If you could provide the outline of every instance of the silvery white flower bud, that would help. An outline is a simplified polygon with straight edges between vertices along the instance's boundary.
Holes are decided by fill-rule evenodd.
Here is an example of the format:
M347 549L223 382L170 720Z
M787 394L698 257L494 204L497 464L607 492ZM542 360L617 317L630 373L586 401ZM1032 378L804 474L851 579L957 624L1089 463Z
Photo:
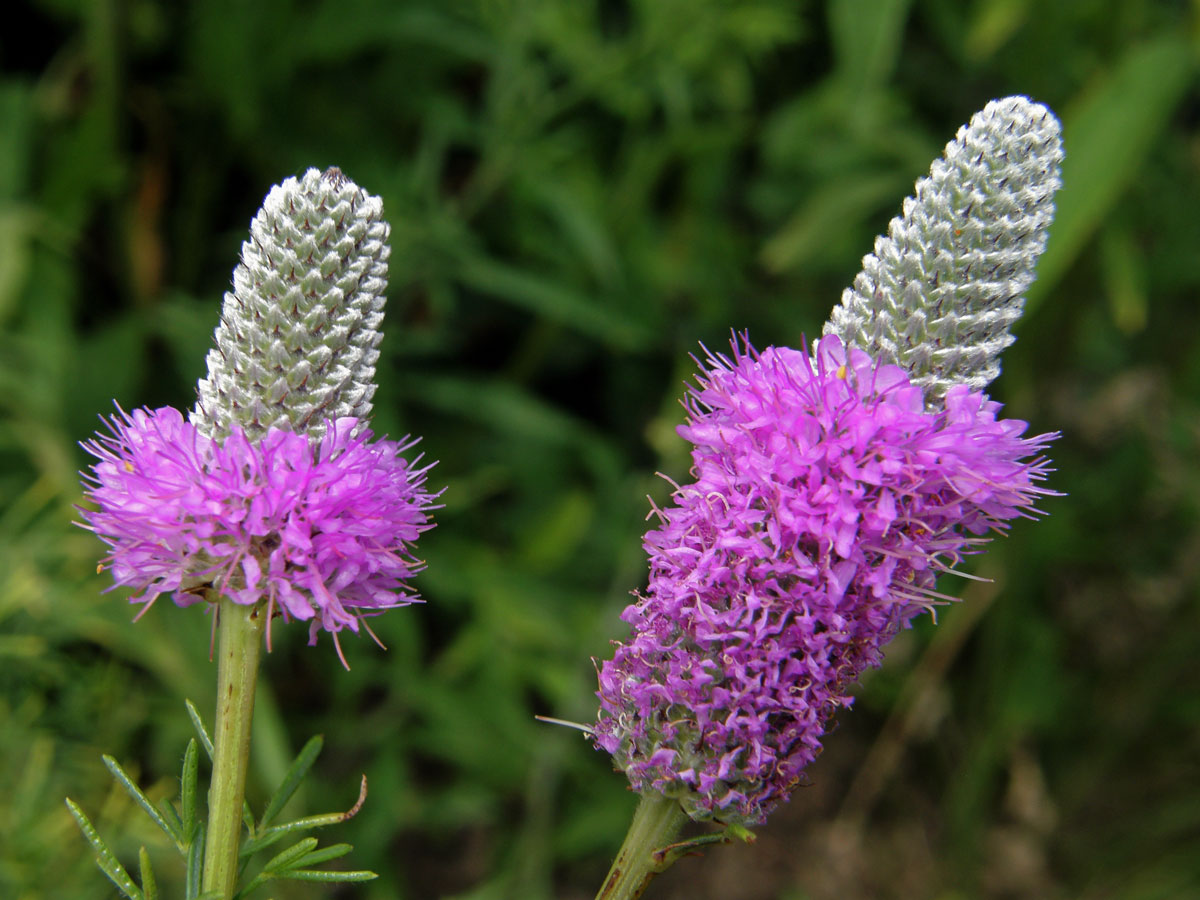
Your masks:
M1024 293L1034 279L1034 265L1044 249L1054 211L1053 196L1061 185L1060 166L1063 155L1059 122L1047 108L1018 95L990 102L963 127L903 205L903 215L890 221L887 235L877 238L874 253L865 257L862 270L822 331L868 352L880 364L894 363L906 369L912 382L925 387L927 404L936 408L949 387L960 383L981 391L1000 373L998 354L1015 340L1008 330L1023 311Z
M370 412L386 288L389 227L382 217L382 201L359 188L334 167L322 173L315 168L272 188L254 219L233 276L233 291L226 292L214 348L207 356L208 375L198 383L198 399L190 420L203 434L223 440L237 424L254 440L274 426L307 435L314 446L324 434L326 421L349 415L365 420Z

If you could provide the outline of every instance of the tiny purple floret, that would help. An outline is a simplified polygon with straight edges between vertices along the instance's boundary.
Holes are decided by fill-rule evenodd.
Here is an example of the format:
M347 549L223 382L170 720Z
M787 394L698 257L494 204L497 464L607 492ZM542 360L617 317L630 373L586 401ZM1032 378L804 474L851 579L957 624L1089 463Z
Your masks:
M1048 462L1039 454L1056 435L1022 438L1027 423L996 418L1001 405L963 386L950 389L938 411L927 410L922 390L899 367L882 365L830 335L819 342L814 356L785 347L754 351L745 338L730 358L713 355L687 402L689 421L677 431L693 445L693 482L678 488L643 543L650 560L649 588L622 615L634 632L599 669L600 712L594 735L597 747L610 753L636 789L677 797L691 817L755 825L791 793L821 749L822 738L836 710L853 702L849 690L865 668L879 666L886 642L943 598L934 581L1017 517L1033 516Z
M432 527L433 496L424 487L429 466L418 468L402 456L416 441L371 440L371 432L352 417L331 421L321 442L313 448L304 435L274 429L253 443L237 428L222 442L205 437L174 408L115 414L108 422L110 431L82 445L98 460L85 475L86 497L99 508L80 510L88 528L112 548L104 562L116 585L135 588L134 602L150 603L160 594L171 593L177 605L186 606L203 598L209 586L243 606L266 600L271 613L310 622L310 645L322 629L335 635L345 627L357 632L362 616L418 601L406 582L424 566L412 553L417 536Z

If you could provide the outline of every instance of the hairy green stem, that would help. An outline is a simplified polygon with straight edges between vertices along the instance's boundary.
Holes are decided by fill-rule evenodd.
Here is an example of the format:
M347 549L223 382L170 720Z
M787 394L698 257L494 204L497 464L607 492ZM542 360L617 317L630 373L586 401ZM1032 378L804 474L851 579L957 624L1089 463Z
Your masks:
M686 815L676 800L648 791L642 797L624 841L595 900L635 900L641 896L655 875L669 868L676 855L657 852L668 848L686 819Z
M219 601L218 693L214 741L213 768L209 794L209 819L202 879L202 891L217 891L222 898L232 898L237 882L244 795L259 656L262 642L265 614L255 606L239 606L226 597Z

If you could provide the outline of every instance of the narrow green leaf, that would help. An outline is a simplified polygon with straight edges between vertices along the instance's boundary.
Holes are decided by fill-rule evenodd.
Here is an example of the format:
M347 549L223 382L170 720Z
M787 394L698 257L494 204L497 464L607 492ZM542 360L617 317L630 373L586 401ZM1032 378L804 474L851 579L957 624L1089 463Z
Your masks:
M243 800L242 819L249 835L256 834L256 827L252 811L248 803L250 802Z
M68 798L65 801L68 808L96 855L96 864L128 900L144 900L143 894L120 863L106 846L87 817L73 801Z
M298 866L310 867L344 856L352 850L352 845L345 843L337 843L324 848L317 849L307 854L294 864Z
M301 857L310 852L318 845L317 838L309 837L302 839L290 847L269 860L264 867L264 873L275 872L296 863Z
M1062 170L1063 186L1056 199L1057 209L1046 250L1037 265L1037 277L1027 294L1026 318L1047 293L1054 289L1122 192L1137 178L1153 145L1160 139L1172 113L1191 84L1195 66L1193 49L1187 37L1172 35L1134 46L1118 63L1105 82L1063 114L1065 154Z
M364 774L361 782L359 797L348 811L310 816L275 826L268 827L244 842L240 850L240 857L246 857L276 842L286 835L344 822L356 815L365 801L367 792L367 781Z
M195 705L188 698L185 703L189 716L204 748L211 762L213 756L213 742Z
M104 754L102 758L106 766L115 778L138 804L177 846L183 847L185 843L183 835L178 833L123 770L113 757Z
M157 884L148 853L144 845L139 850L139 866L143 892L145 900L157 900L158 893Z
M265 827L276 817L293 795L310 769L323 747L323 736L317 734L306 743L289 768L281 784L269 801L260 821L260 827Z
M377 877L374 873L365 871L353 871L349 872L331 871L326 872L300 867L317 865L344 856L352 850L352 846L344 843L337 844L324 848L301 852L305 846L315 848L316 838L307 838L272 859L263 870L236 894L237 900L241 900L270 880L294 878L305 881L365 881Z
M245 842L241 851L242 856L255 852L287 835L336 824L345 821L346 813L332 813L310 816L267 828L257 836Z
M159 802L156 807L170 827L182 835L185 834L183 821L173 805L168 800L164 799ZM177 849L179 849L182 854L186 854L186 849L184 845L177 845Z
M200 890L203 865L206 831L201 823L192 839L188 850L185 879L185 900L197 900Z
M305 829L288 829L283 826L276 826L246 838L242 843L239 850L239 857L244 860L256 853L280 841L290 833Z
M113 869L107 864L97 858L96 863L101 870L128 900L144 900L143 895L138 887L130 878L123 868Z
M376 879L379 875L368 870L334 871L292 870L278 877L293 880L312 882L363 882Z
M196 818L198 783L198 749L196 739L191 739L188 743L184 757L181 775L181 785L182 831L185 842L191 842L196 825Z

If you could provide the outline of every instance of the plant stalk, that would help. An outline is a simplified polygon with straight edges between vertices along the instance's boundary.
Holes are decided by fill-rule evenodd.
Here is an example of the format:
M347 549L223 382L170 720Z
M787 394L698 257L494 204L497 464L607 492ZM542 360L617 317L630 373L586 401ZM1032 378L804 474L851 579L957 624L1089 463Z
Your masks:
M233 897L238 877L242 814L258 666L265 616L257 606L241 606L224 597L219 600L218 693L215 728L212 778L209 790L209 819L202 877L202 891L216 891L226 900Z
M656 852L669 847L686 819L686 815L676 800L649 791L642 796L625 839L595 900L638 900L653 878L672 864L676 855Z

